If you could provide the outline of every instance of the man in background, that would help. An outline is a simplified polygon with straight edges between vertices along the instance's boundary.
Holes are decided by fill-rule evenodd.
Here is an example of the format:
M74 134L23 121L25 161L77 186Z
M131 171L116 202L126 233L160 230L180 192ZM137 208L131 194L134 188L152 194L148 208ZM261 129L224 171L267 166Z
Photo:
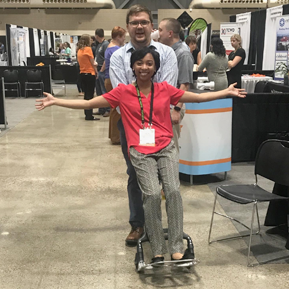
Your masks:
M95 30L95 37L97 45L96 46L93 50L94 56L96 61L98 65L97 67L96 86L96 94L98 95L102 95L106 93L104 82L105 82L105 52L109 44L109 42L105 40L104 35L104 30L101 28ZM100 108L98 113L95 114L102 115L105 117L109 116L110 109L109 107L107 108Z
M180 39L180 33L182 29L179 21L173 18L165 18L160 22L159 27L159 42L169 46L173 49L176 55L178 64L178 74L177 87L187 92L193 83L193 72L194 60L187 45ZM175 107L172 107L171 112L171 117L172 119L174 136L173 139L177 149L179 152L179 147L178 140L180 136L180 123L184 116L185 110L182 103L178 103Z

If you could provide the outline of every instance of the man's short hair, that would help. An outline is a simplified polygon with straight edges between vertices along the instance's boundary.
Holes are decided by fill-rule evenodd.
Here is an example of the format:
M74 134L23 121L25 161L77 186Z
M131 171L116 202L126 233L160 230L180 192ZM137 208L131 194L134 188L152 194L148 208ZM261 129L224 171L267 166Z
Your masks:
M151 24L153 22L151 12L148 8L142 5L138 4L135 5L131 6L127 13L126 20L126 24L130 23L129 22L129 17L133 15L137 14L141 12L146 12L144 13L148 14Z
M181 25L179 21L177 19L173 18L165 18L161 21L166 21L166 25L165 25L167 30L169 30L173 31L173 33L175 37L179 37L179 36L181 29Z
M101 38L105 37L104 36L104 30L101 28L95 30L95 35L100 37Z

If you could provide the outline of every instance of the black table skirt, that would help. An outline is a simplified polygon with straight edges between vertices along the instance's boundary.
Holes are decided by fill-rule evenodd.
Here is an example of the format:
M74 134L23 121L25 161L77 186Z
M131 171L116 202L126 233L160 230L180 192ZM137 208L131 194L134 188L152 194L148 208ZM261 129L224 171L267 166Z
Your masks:
M277 200L275 201L271 201L269 205L265 219L265 221L264 225L267 226L277 226L281 225L286 224L287 232L288 233L289 225L289 202L288 202L281 200ZM275 184L273 189L273 193L277 195L285 197L289 197L289 187L278 184ZM287 237L287 239L286 248L289 249L289 233Z
M254 161L257 150L261 143L268 138L268 134L278 132L289 132L289 93L258 93L256 94L248 94L246 98L243 99L239 98L233 98L232 134L232 162Z

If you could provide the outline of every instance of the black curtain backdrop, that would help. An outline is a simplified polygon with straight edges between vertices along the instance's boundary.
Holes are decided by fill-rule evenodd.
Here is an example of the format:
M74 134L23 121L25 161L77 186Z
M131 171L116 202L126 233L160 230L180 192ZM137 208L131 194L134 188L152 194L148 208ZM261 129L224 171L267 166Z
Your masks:
M10 29L11 25L7 24L6 25L6 48L8 59L8 65L10 66L12 65L11 54L11 50L10 35Z
M37 29L38 35L38 42L39 48L40 56L42 56L41 53L41 47L40 43L41 35L41 30L39 29Z
M248 64L251 65L255 64L255 70L260 70L262 69L263 57L264 41L265 33L266 11L264 8L263 10L255 11L256 12L251 12L251 17L250 38L250 42L248 60Z
M29 32L29 39L30 53L30 57L34 57L35 55L34 39L33 28L28 28Z
M288 15L289 13L289 4L285 5L283 5L283 15Z
M230 22L236 22L236 15L232 15L231 17L230 15Z
M207 25L207 53L211 51L210 49L211 39L212 24L211 23Z
M55 49L54 38L53 32L50 32L50 36L51 46L54 50ZM50 47L49 48L50 50Z

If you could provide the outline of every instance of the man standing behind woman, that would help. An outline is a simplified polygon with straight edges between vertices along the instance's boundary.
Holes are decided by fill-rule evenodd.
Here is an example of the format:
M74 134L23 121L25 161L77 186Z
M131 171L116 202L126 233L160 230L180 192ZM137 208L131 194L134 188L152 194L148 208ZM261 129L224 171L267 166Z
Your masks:
M241 88L241 78L243 65L245 60L246 56L245 50L243 49L241 45L242 41L241 36L237 34L235 34L231 36L231 44L232 46L235 50L230 53L229 56L228 66L230 70L227 74L228 78L228 81L229 85L234 83L237 82L236 88Z
M228 59L227 59L225 47L224 48L223 41L219 38L213 38L211 41L211 52L209 52L199 66L198 70L203 72L204 68L206 68L209 81L214 81L215 85L214 89L217 91L225 89L228 87L228 83L227 78L226 71L228 67Z
M112 54L122 46L124 45L125 40L125 36L126 30L118 26L115 26L112 30L111 34L111 38L112 38L105 52L105 86L106 92L110 92L113 88L111 83L109 74L110 60ZM120 119L120 115L114 107L110 112L109 129L109 137L111 140L112 144L120 144L120 135L119 131L117 127L117 123Z
M91 47L90 35L84 33L81 37L78 43L77 59L79 64L80 74L81 83L84 90L84 99L89 100L93 98L94 94L95 80L97 72L97 63L95 62ZM94 118L92 114L93 110L92 109L84 110L85 116L85 120L91 121L92 120L99 120L99 118Z

